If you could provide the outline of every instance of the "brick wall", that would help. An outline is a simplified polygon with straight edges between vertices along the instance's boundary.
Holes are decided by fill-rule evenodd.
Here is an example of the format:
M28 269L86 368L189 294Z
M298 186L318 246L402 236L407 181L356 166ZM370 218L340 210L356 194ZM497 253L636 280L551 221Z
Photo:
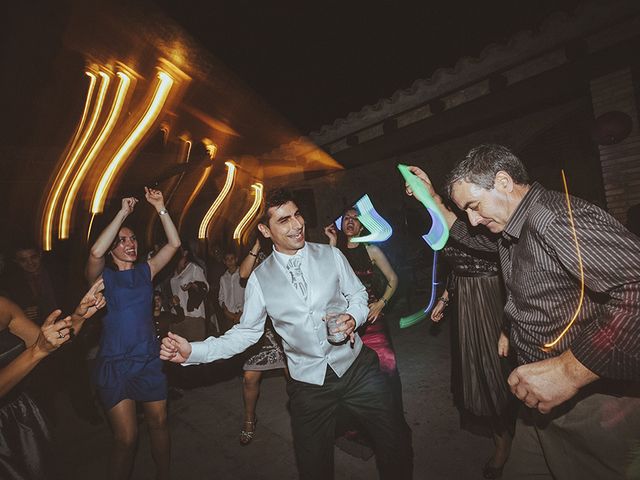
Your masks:
M591 91L594 114L596 118L604 113L612 111L620 111L626 113L632 118L633 126L631 133L627 138L616 144L599 146L600 157L607 207L608 211L620 221L626 223L627 208L640 203L640 132L638 128L638 114L631 69L626 68L591 80Z

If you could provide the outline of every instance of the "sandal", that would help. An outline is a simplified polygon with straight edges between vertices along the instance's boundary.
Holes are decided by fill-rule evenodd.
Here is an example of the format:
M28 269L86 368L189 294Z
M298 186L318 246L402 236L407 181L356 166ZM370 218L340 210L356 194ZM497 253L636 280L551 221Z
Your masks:
M257 422L257 418L255 416L253 421L244 421L244 427L241 431L239 438L239 441L242 446L246 446L252 441L255 431ZM250 428L251 430L245 429Z
M488 479L499 479L502 475L504 464L502 466L496 467L492 465L492 459L489 459L483 467L482 472L483 478Z

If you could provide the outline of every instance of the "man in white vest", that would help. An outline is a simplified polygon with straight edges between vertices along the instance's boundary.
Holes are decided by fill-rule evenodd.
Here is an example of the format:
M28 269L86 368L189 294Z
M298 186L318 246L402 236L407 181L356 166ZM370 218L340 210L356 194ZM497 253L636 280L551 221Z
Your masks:
M364 345L355 330L365 322L368 314L367 297L365 289L340 251L332 246L305 242L305 221L288 190L274 190L267 195L265 213L258 226L261 233L274 242L273 254L254 270L247 282L244 309L240 322L222 336L191 343L172 333L162 341L160 358L177 363L195 364L233 357L259 340L264 331L265 317L269 315L276 331L281 336L291 378L287 385L295 450L300 478L324 480L333 478L333 450L336 413L338 408L347 408L366 429L373 440L380 477L384 479L407 479L412 477L413 456L410 431L402 412L394 402L392 393L385 377L380 371L376 354ZM337 329L347 335L347 341L337 345L329 343L324 319L325 314L341 312Z

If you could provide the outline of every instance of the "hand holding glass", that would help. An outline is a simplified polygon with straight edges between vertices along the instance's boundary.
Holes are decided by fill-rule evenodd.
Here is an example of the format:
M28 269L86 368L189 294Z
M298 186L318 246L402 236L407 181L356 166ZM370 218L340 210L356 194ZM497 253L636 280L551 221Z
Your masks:
M327 330L327 339L331 344L338 345L346 341L348 335L344 332L338 330L343 323L338 323L339 318L346 314L343 312L338 313L330 312L326 313L323 319L325 321Z

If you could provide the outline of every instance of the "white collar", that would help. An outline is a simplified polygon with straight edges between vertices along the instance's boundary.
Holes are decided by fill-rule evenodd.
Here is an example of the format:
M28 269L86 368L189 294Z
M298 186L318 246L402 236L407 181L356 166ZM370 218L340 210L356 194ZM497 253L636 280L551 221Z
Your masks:
M276 250L275 246L273 246L273 253L275 254L275 258L282 267L286 270L289 260L295 256L299 257L303 262L306 257L307 247L307 243L306 240L303 247L297 251L294 255L290 255L280 252Z

